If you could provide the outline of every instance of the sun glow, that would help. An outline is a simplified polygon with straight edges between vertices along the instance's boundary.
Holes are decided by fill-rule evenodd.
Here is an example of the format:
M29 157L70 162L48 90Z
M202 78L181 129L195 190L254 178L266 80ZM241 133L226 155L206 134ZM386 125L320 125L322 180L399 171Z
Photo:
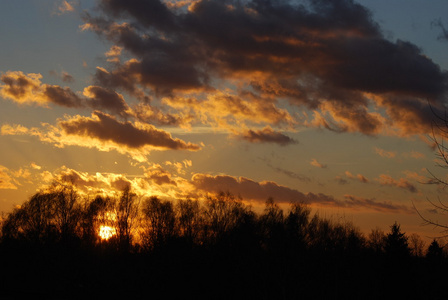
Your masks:
M116 231L114 227L109 226L101 225L99 231L99 237L100 235L101 239L106 240L110 239L112 236L116 235Z

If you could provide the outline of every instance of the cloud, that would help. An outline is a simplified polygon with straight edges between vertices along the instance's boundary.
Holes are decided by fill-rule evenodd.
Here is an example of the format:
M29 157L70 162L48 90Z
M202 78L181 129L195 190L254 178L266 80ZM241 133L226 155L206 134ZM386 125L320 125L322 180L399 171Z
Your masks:
M40 170L42 167L33 162L30 164L30 167L35 170Z
M122 95L114 91L110 90L97 86L89 86L84 89L83 94L88 100L85 101L86 105L94 109L105 110L115 115L119 115L123 117L130 116L132 112Z
M252 127L255 124L267 124L281 128L292 128L296 122L293 117L286 109L281 109L275 105L275 100L258 96L248 92L215 91L209 92L205 95L199 95L196 97L164 97L162 101L164 105L177 110L181 112L180 116L185 120L189 120L194 124L202 124L227 130L234 133L236 132L240 133L242 128Z
M12 177L9 173L10 173L9 169L1 165L0 166L0 189L17 189L17 186L13 183L14 179Z
M58 105L68 107L82 107L82 99L68 87L63 88L59 86L53 85L43 85L43 99L46 99L47 102L51 102Z
M368 183L369 181L364 175L360 174L357 174L355 177L351 172L347 171L346 170L345 175L346 177L350 179L355 179L362 183Z
M110 115L97 111L92 114L92 117L87 117L77 116L64 121L60 121L58 125L60 126L65 134L96 140L106 143L110 143L132 149L140 149L148 146L157 149L187 150L194 151L200 150L200 146L195 144L185 142L179 139L172 138L170 134L162 130L157 129L151 125L139 123L123 122L118 121Z
M205 192L216 193L228 191L234 194L240 196L245 200L251 200L262 203L269 197L273 197L275 201L289 203L295 201L301 201L310 204L316 204L333 207L344 207L352 209L366 209L391 213L415 213L412 209L408 207L387 202L379 202L374 199L367 199L350 195L345 195L343 200L338 200L330 195L309 193L305 194L297 190L283 186L271 181L267 181L257 182L247 178L241 177L236 177L225 175L219 175L215 176L204 174L194 174L191 181L194 187Z
M55 174L50 174L50 183L55 180L62 182L66 182L75 185L79 190L83 192L106 193L110 195L116 192L123 190L124 188L133 184L126 176L122 174L106 173L100 173L90 174L87 172L83 172L72 169L65 166L62 166L60 169L55 171Z
M157 98L164 97L181 99L188 95L200 95L204 92L211 93L233 86L240 91L241 100L234 106L239 113L247 111L241 104L266 102L276 112L284 104L315 112L314 118L302 121L302 125L319 126L339 132L360 132L367 135L389 134L400 135L424 134L429 132L433 113L426 108L429 100L437 112L443 112L442 104L447 91L447 73L410 42L388 40L368 9L353 1L305 1L301 4L294 1L184 1L178 5L160 1L140 2L120 0L109 1L101 0L99 7L101 12L94 16L85 13L83 29L93 31L109 40L132 58L124 62L115 61L110 71L98 67L95 79L99 85L113 90L117 88L140 95L146 90ZM184 101L191 109L198 110L199 101ZM173 100L163 105L176 104ZM243 122L251 123L247 116ZM242 125L234 120L234 126Z
M61 2L54 11L53 14L60 15L70 12L76 11L75 10L74 5L75 7L76 3L75 1L67 1L65 0Z
M310 165L315 166L313 167L323 168L327 168L327 165L323 164L319 162L315 159L313 158L311 162L310 161Z
M61 74L58 74L58 72L52 70L49 72L50 74L51 75L61 79L63 82L67 83L71 83L75 82L75 78L70 74L64 71L61 72Z
M110 62L120 63L120 56L122 52L123 48L115 45L113 45L108 52L105 53L106 58L107 56L107 61Z
M106 151L115 150L124 154L128 154L134 159L140 161L144 161L151 150L182 150L197 151L201 149L201 146L172 137L170 133L159 129L151 125L137 122L132 124L130 121L120 122L112 116L98 111L96 111L89 117L80 116L66 117L65 120L59 120L56 127L49 124L44 124L44 129L34 128L27 128L20 125L12 125L6 124L1 127L1 135L26 135L37 136L41 141L54 144L59 147L72 146L78 146L90 148L96 148L101 151Z
M275 143L281 145L279 146L284 146L297 143L298 142L288 136L276 131L269 127L266 127L261 130L250 130L240 135L241 138L252 143Z
M402 205L397 205L390 202L382 201L384 202L378 202L373 199L358 197L352 195L344 195L345 201L346 206L355 208L359 209L360 208L366 208L374 210L379 212L394 213L400 213L413 214L416 212L412 208Z
M357 177L360 182L364 183L368 183L369 181L366 177L360 174L357 174Z
M158 185L163 185L165 184L177 186L177 185L176 181L172 179L172 174L166 170L163 169L160 165L156 164L148 168L145 169L145 177L151 180Z
M402 154L406 157L410 157L416 159L421 159L426 157L425 154L421 153L417 151L412 151L408 153L406 153Z
M82 107L82 99L67 87L64 88L56 85L41 84L42 74L31 73L25 74L20 71L8 71L0 77L0 79L3 83L0 87L0 96L14 101L20 104L35 104L46 107L50 102L61 106L70 107Z
M130 116L132 111L127 104L122 95L112 90L97 86L89 86L84 89L83 93L83 97L74 92L68 87L63 87L56 85L41 84L42 75L33 73L25 74L20 71L9 71L2 75L0 79L4 84L0 86L0 95L6 98L14 101L20 104L35 104L46 107L50 103L65 107L76 108L87 108L99 109L125 117ZM65 75L66 81L70 75Z
M278 172L287 176L294 179L298 179L299 181L306 182L311 182L311 179L308 177L302 174L281 168L272 166L273 165L268 164L269 168L270 167L277 172Z
M406 179L405 178L401 178L397 180L386 174L381 174L377 180L381 185L392 186L401 188L413 193L417 193L418 191L414 184L413 184Z
M156 196L163 198L176 199L187 197L192 186L185 179L178 177L163 169L160 165L153 164L141 168L145 172L136 174L98 173L100 172L92 173L86 172L73 169L63 166L52 173L45 171L40 176L45 177L44 184L51 185L54 181L65 182L74 184L81 193L90 195L101 194L109 196L119 196L124 187L130 187L139 197Z
M396 157L396 152L392 151L387 151L383 149L375 147L375 153L382 157L387 158L392 158Z
M332 197L322 194L315 194L311 193L305 194L297 190L287 187L279 185L277 183L270 181L257 182L247 178L241 177L238 178L226 175L219 175L215 176L204 174L196 174L192 176L191 182L195 188L205 192L216 193L224 191L229 191L234 194L242 197L243 199L256 201L261 203L266 201L269 197L273 197L276 201L288 203L295 201L303 201L307 203L318 203L331 205L335 205L338 201Z

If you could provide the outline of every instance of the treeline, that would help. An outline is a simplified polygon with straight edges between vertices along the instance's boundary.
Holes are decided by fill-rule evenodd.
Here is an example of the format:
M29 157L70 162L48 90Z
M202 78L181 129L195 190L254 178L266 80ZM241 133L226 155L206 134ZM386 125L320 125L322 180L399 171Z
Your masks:
M366 236L352 224L332 221L311 214L311 209L303 203L291 203L288 210L284 212L271 198L267 200L263 212L256 213L240 199L229 193L223 193L200 201L186 199L174 202L153 197L143 199L137 196L128 188L123 190L119 197L81 197L73 185L58 183L45 191L37 193L2 220L0 242L0 262L2 266L0 292L13 296L17 293L42 294L48 297L61 298L82 297L85 293L140 298L145 298L161 293L167 296L183 295L211 299L298 299L309 298L328 299L349 298L376 299L380 297L405 297L415 299L434 299L448 294L445 289L447 257L443 248L435 239L426 250L420 237L403 233L397 223L391 225L389 233L376 229Z

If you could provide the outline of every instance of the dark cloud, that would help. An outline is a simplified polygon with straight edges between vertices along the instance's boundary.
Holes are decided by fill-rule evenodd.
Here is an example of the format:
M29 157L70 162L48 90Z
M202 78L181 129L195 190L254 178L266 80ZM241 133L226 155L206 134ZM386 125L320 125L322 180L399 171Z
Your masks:
M55 85L43 85L43 93L48 100L48 101L61 106L70 107L78 107L78 108L83 106L82 99L68 87L63 88L59 86Z
M277 99L286 98L292 104L322 111L321 120L312 124L338 131L360 132L374 136L390 126L395 126L405 134L421 133L429 128L432 114L426 110L422 110L422 99L429 101L439 110L447 89L447 74L415 45L405 41L391 41L385 38L380 27L373 19L371 12L361 5L350 0L288 1L260 0L238 1L195 1L186 9L175 9L158 0L146 1L102 0L100 6L103 13L99 16L86 15L84 29L90 29L105 37L124 49L133 59L117 65L112 70L98 69L95 76L98 83L109 88L121 88L131 92L148 89L157 96L170 95L174 93L197 91L213 91L220 88L226 80L238 81L243 87L259 94ZM397 113L398 108L403 112L411 109L416 130L406 124L402 113ZM372 103L379 110L384 107L387 115L383 118L372 110ZM251 132L250 136L257 136L258 132Z
M315 194L311 193L305 194L297 190L282 186L270 181L257 182L247 178L241 177L238 178L226 175L213 176L205 174L195 174L192 178L191 183L198 189L207 192L218 193L224 191L229 191L240 196L244 199L262 202L266 201L269 197L273 197L276 201L288 203L295 201L299 201L309 203L319 203L333 205L338 202L333 197L322 194Z
M269 168L270 167L277 172L278 172L287 176L294 179L297 179L303 182L311 182L311 180L309 177L299 173L288 170L281 168L272 166L268 164Z
M379 202L374 199L370 199L358 197L351 195L345 195L345 204L347 207L360 208L366 208L375 210L380 212L397 213L401 213L414 214L415 210L407 206L401 205L397 205L390 202Z
M60 121L59 125L63 130L65 134L92 138L104 142L111 142L132 149L139 149L147 146L164 149L183 150L190 150L195 151L200 149L200 146L191 143L187 143L179 139L174 138L168 133L162 130L157 129L151 125L143 125L136 127L132 122L120 122L111 116L101 112L95 111L92 118L79 116L79 117L64 121Z
M114 91L110 90L97 86L90 86L85 88L83 93L88 99L86 102L87 105L95 109L105 110L114 114L119 115L125 117L129 115L130 109L126 103L122 95L119 94Z
M238 178L226 175L221 175L215 176L204 174L196 174L192 177L191 182L195 188L206 192L217 193L224 191L228 191L240 196L246 200L251 200L259 202L264 202L270 197L279 202L289 203L296 201L312 204L318 204L333 207L345 207L355 209L369 209L383 212L396 213L404 212L407 213L414 213L414 210L406 206L398 205L386 202L379 202L374 199L367 199L358 197L351 195L345 195L343 201L335 199L333 196L320 193L309 193L305 194L297 190L282 186L274 182L270 181L257 182L247 178L241 177Z
M269 127L267 127L261 130L250 130L240 135L241 138L252 143L276 143L282 146L284 146L297 143L298 142L288 136L274 130Z

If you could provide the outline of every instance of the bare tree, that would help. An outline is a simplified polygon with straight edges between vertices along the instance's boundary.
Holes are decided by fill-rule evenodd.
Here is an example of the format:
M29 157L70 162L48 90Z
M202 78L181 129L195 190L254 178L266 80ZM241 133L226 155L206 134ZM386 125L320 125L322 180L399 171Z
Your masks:
M163 201L154 196L146 200L143 204L143 225L144 227L142 236L143 238L143 246L147 249L153 249L159 246L166 245L175 234L176 230L176 221L173 203L169 201Z
M370 234L368 236L368 241L367 243L369 247L373 250L378 253L384 252L385 246L385 241L386 235L384 231L379 228L376 228L371 230Z
M118 243L119 249L125 252L129 252L132 241L133 233L136 224L139 211L139 203L137 200L136 194L132 192L129 186L124 188L124 189L120 198L118 199L115 210L116 218L116 232Z
M176 208L179 230L179 234L188 242L192 244L198 241L201 237L203 222L203 218L201 214L201 208L197 200L186 199L178 201Z
M423 257L424 255L425 242L424 242L418 234L414 233L409 236L408 241L411 253L412 256L419 257Z
M434 144L439 162L436 166L443 168L448 169L448 146L446 146L444 140L448 135L448 116L445 111L445 116L441 116L431 108L435 117L432 128L432 136L431 138ZM443 237L448 236L448 223L445 221L441 221L426 217L417 207L413 204L415 210L422 220L424 225L431 225L441 230ZM448 204L442 199L438 198L436 202L427 198L428 203L437 211L443 214L448 213ZM445 180L428 170L431 176L427 183L440 185L444 188L448 186L448 181Z

